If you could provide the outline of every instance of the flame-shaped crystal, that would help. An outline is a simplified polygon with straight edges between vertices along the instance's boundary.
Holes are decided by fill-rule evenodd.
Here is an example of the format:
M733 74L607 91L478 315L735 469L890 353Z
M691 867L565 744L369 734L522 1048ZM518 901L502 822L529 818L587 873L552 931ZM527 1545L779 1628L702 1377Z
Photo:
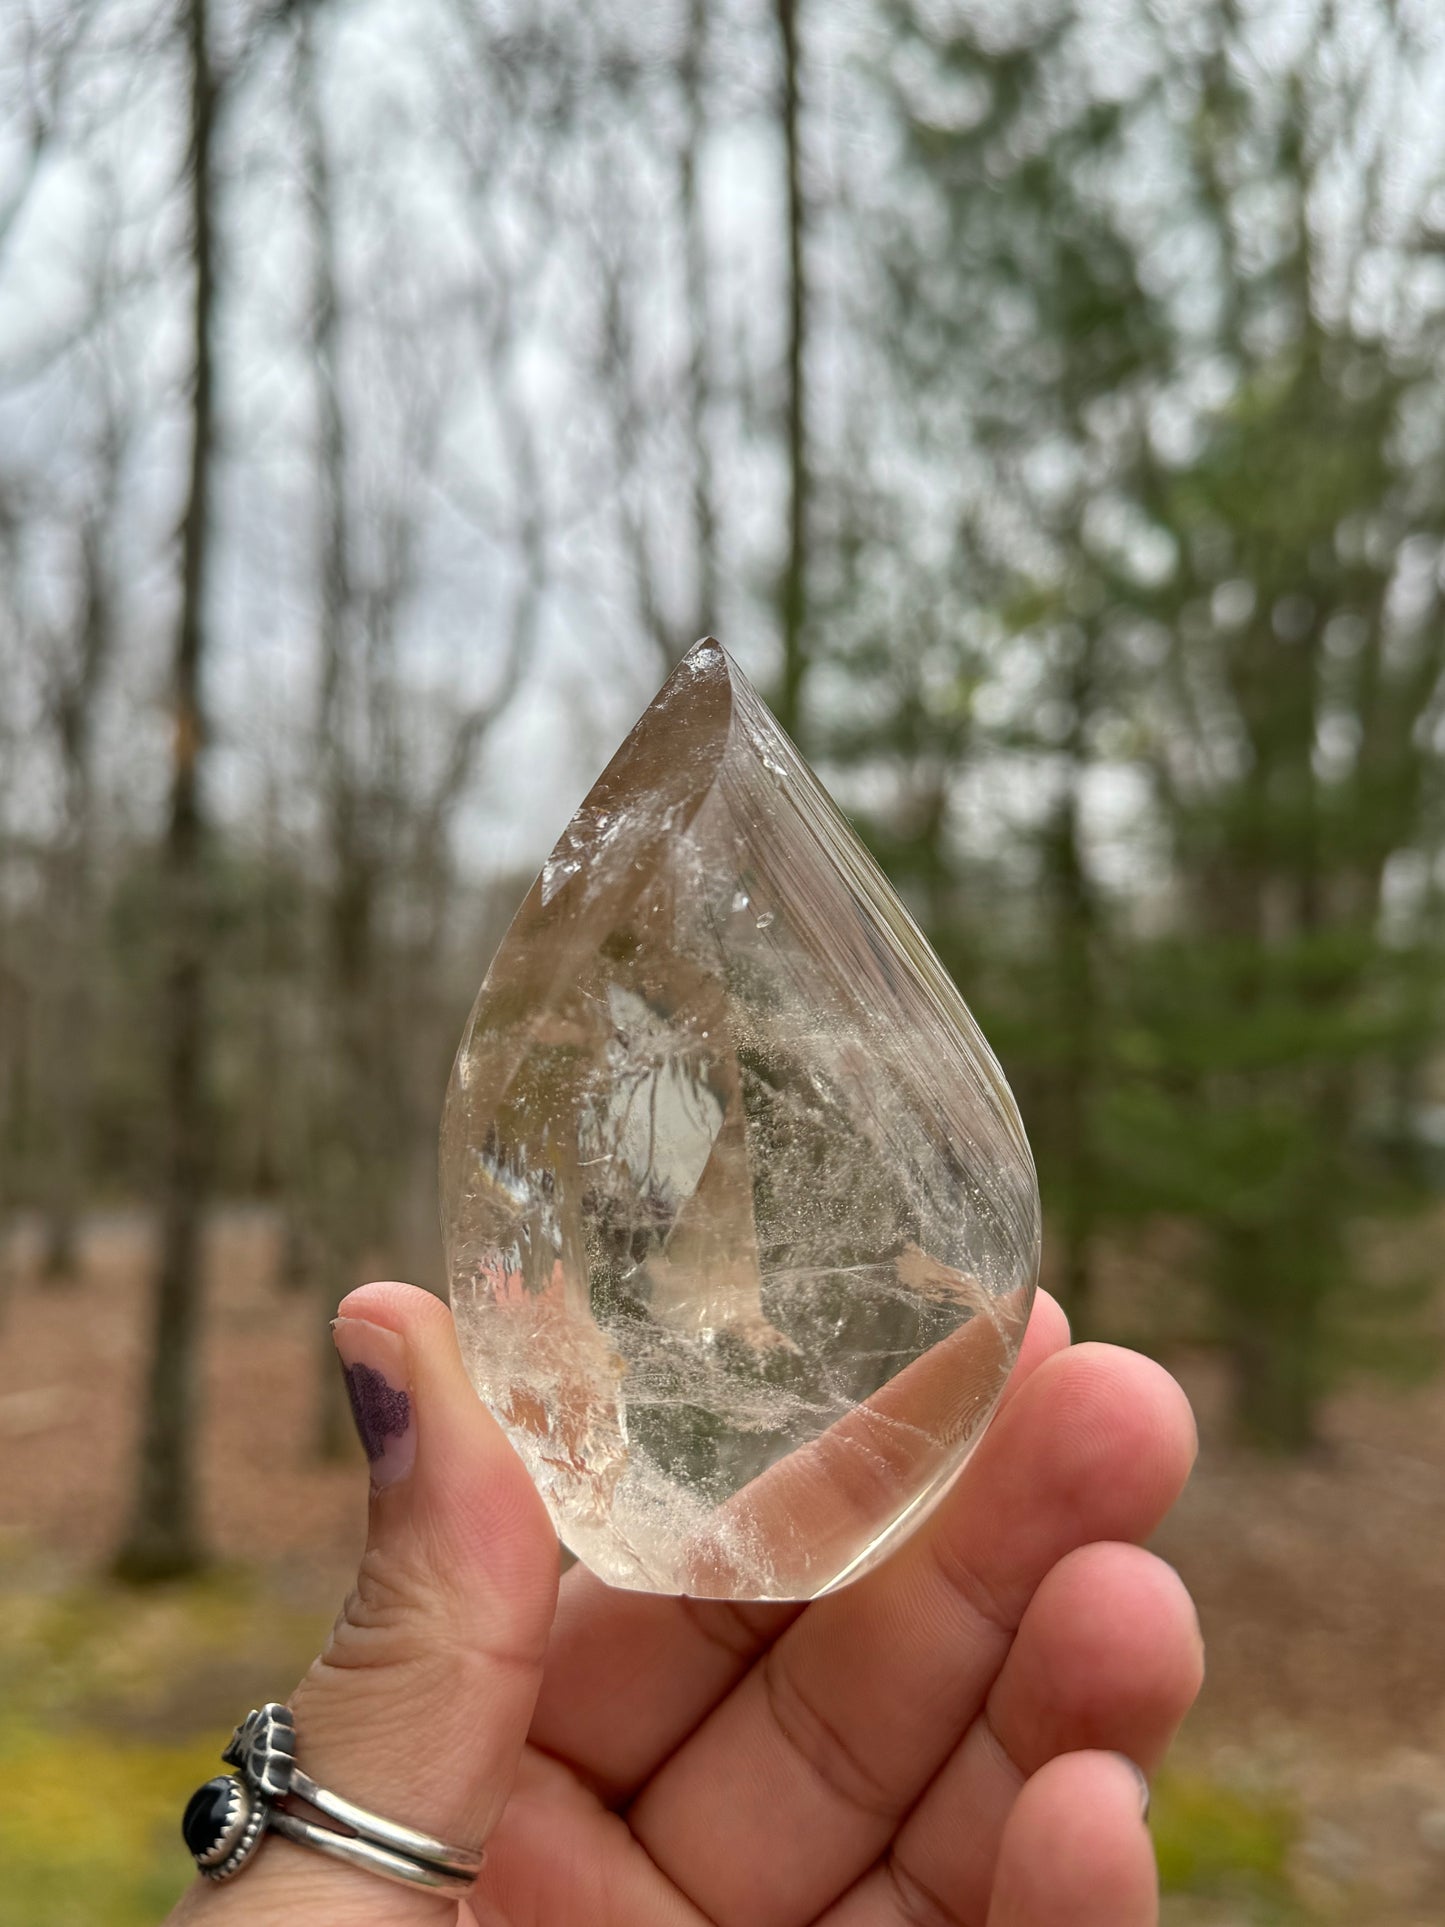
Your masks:
M985 1040L907 911L736 664L708 638L671 675L563 834L493 960L459 1049L442 1124L443 1210L456 1323L471 1378L530 1469L565 1543L602 1579L627 1588L741 1599L808 1599L854 1578L881 1558L938 1500L979 1438L1014 1360L1033 1294L1040 1231L1036 1176L1015 1104Z

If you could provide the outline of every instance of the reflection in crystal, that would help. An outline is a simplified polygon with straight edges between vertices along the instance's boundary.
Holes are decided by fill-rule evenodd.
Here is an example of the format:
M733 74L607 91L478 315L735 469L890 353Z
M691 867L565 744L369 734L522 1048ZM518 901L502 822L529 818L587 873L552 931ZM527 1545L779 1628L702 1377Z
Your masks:
M443 1129L444 1210L454 1305L468 1369L530 1468L566 1542L606 1580L638 1588L732 1597L808 1598L867 1568L937 1499L980 1435L1017 1349L1037 1270L1038 1204L1033 1169L1014 1104L982 1037L907 913L740 672L711 640L684 659L567 828L494 959L458 1054Z

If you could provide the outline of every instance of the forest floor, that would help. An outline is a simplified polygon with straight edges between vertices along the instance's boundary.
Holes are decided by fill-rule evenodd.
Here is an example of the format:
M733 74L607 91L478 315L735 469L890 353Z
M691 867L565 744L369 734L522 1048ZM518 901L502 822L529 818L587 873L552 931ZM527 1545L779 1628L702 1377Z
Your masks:
M219 1216L211 1237L200 1484L217 1573L193 1585L130 1595L97 1578L124 1525L145 1350L150 1245L143 1219L116 1214L90 1220L78 1284L42 1287L23 1239L13 1248L0 1324L0 1825L0 1927L135 1927L158 1919L187 1873L175 1823L185 1793L214 1770L217 1742L245 1707L285 1690L319 1639L353 1572L365 1520L360 1457L317 1465L311 1450L325 1356L319 1307L276 1286L276 1226L264 1211L240 1209ZM1169 1356L1199 1410L1204 1447L1190 1491L1156 1542L1195 1592L1209 1645L1208 1685L1156 1793L1154 1824L1172 1927L1434 1927L1445 1919L1445 1385L1355 1384L1329 1404L1323 1450L1306 1462L1272 1463L1226 1446L1220 1376L1207 1356ZM82 1832L75 1817L81 1788L89 1821Z

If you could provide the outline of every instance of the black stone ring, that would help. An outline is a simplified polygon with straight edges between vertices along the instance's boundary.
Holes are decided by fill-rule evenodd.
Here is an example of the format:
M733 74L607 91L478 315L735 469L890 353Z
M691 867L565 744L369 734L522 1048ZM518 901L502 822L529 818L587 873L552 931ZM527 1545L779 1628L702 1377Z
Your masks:
M296 1736L292 1713L282 1704L270 1703L250 1713L236 1730L222 1757L239 1771L210 1780L190 1798L182 1823L183 1836L203 1876L214 1881L228 1880L250 1862L269 1830L397 1883L447 1892L465 1893L475 1881L484 1857L479 1851L457 1848L409 1827L390 1822L317 1785L295 1762ZM342 1833L297 1814L280 1803L293 1796L349 1830Z

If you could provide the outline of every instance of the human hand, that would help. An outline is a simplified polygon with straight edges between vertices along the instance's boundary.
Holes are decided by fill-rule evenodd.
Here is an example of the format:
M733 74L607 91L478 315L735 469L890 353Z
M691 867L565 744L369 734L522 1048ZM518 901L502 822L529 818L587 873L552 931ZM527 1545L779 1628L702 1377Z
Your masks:
M1041 1293L1003 1403L960 1480L930 1520L885 1563L847 1589L806 1606L702 1602L610 1590L577 1567L557 1590L557 1541L534 1487L464 1375L445 1306L410 1286L378 1283L351 1294L340 1307L339 1351L408 1395L372 1426L373 1486L368 1549L328 1646L292 1696L302 1765L316 1781L380 1813L488 1853L480 1881L464 1903L397 1887L274 1836L229 1884L196 1883L170 1918L176 1927L323 1922L329 1927L1027 1927L1153 1927L1158 1889L1137 1770L1157 1764L1201 1683L1201 1644L1193 1607L1173 1570L1139 1547L1181 1491L1196 1451L1184 1394L1156 1364L1111 1346L1071 1346L1061 1310Z

